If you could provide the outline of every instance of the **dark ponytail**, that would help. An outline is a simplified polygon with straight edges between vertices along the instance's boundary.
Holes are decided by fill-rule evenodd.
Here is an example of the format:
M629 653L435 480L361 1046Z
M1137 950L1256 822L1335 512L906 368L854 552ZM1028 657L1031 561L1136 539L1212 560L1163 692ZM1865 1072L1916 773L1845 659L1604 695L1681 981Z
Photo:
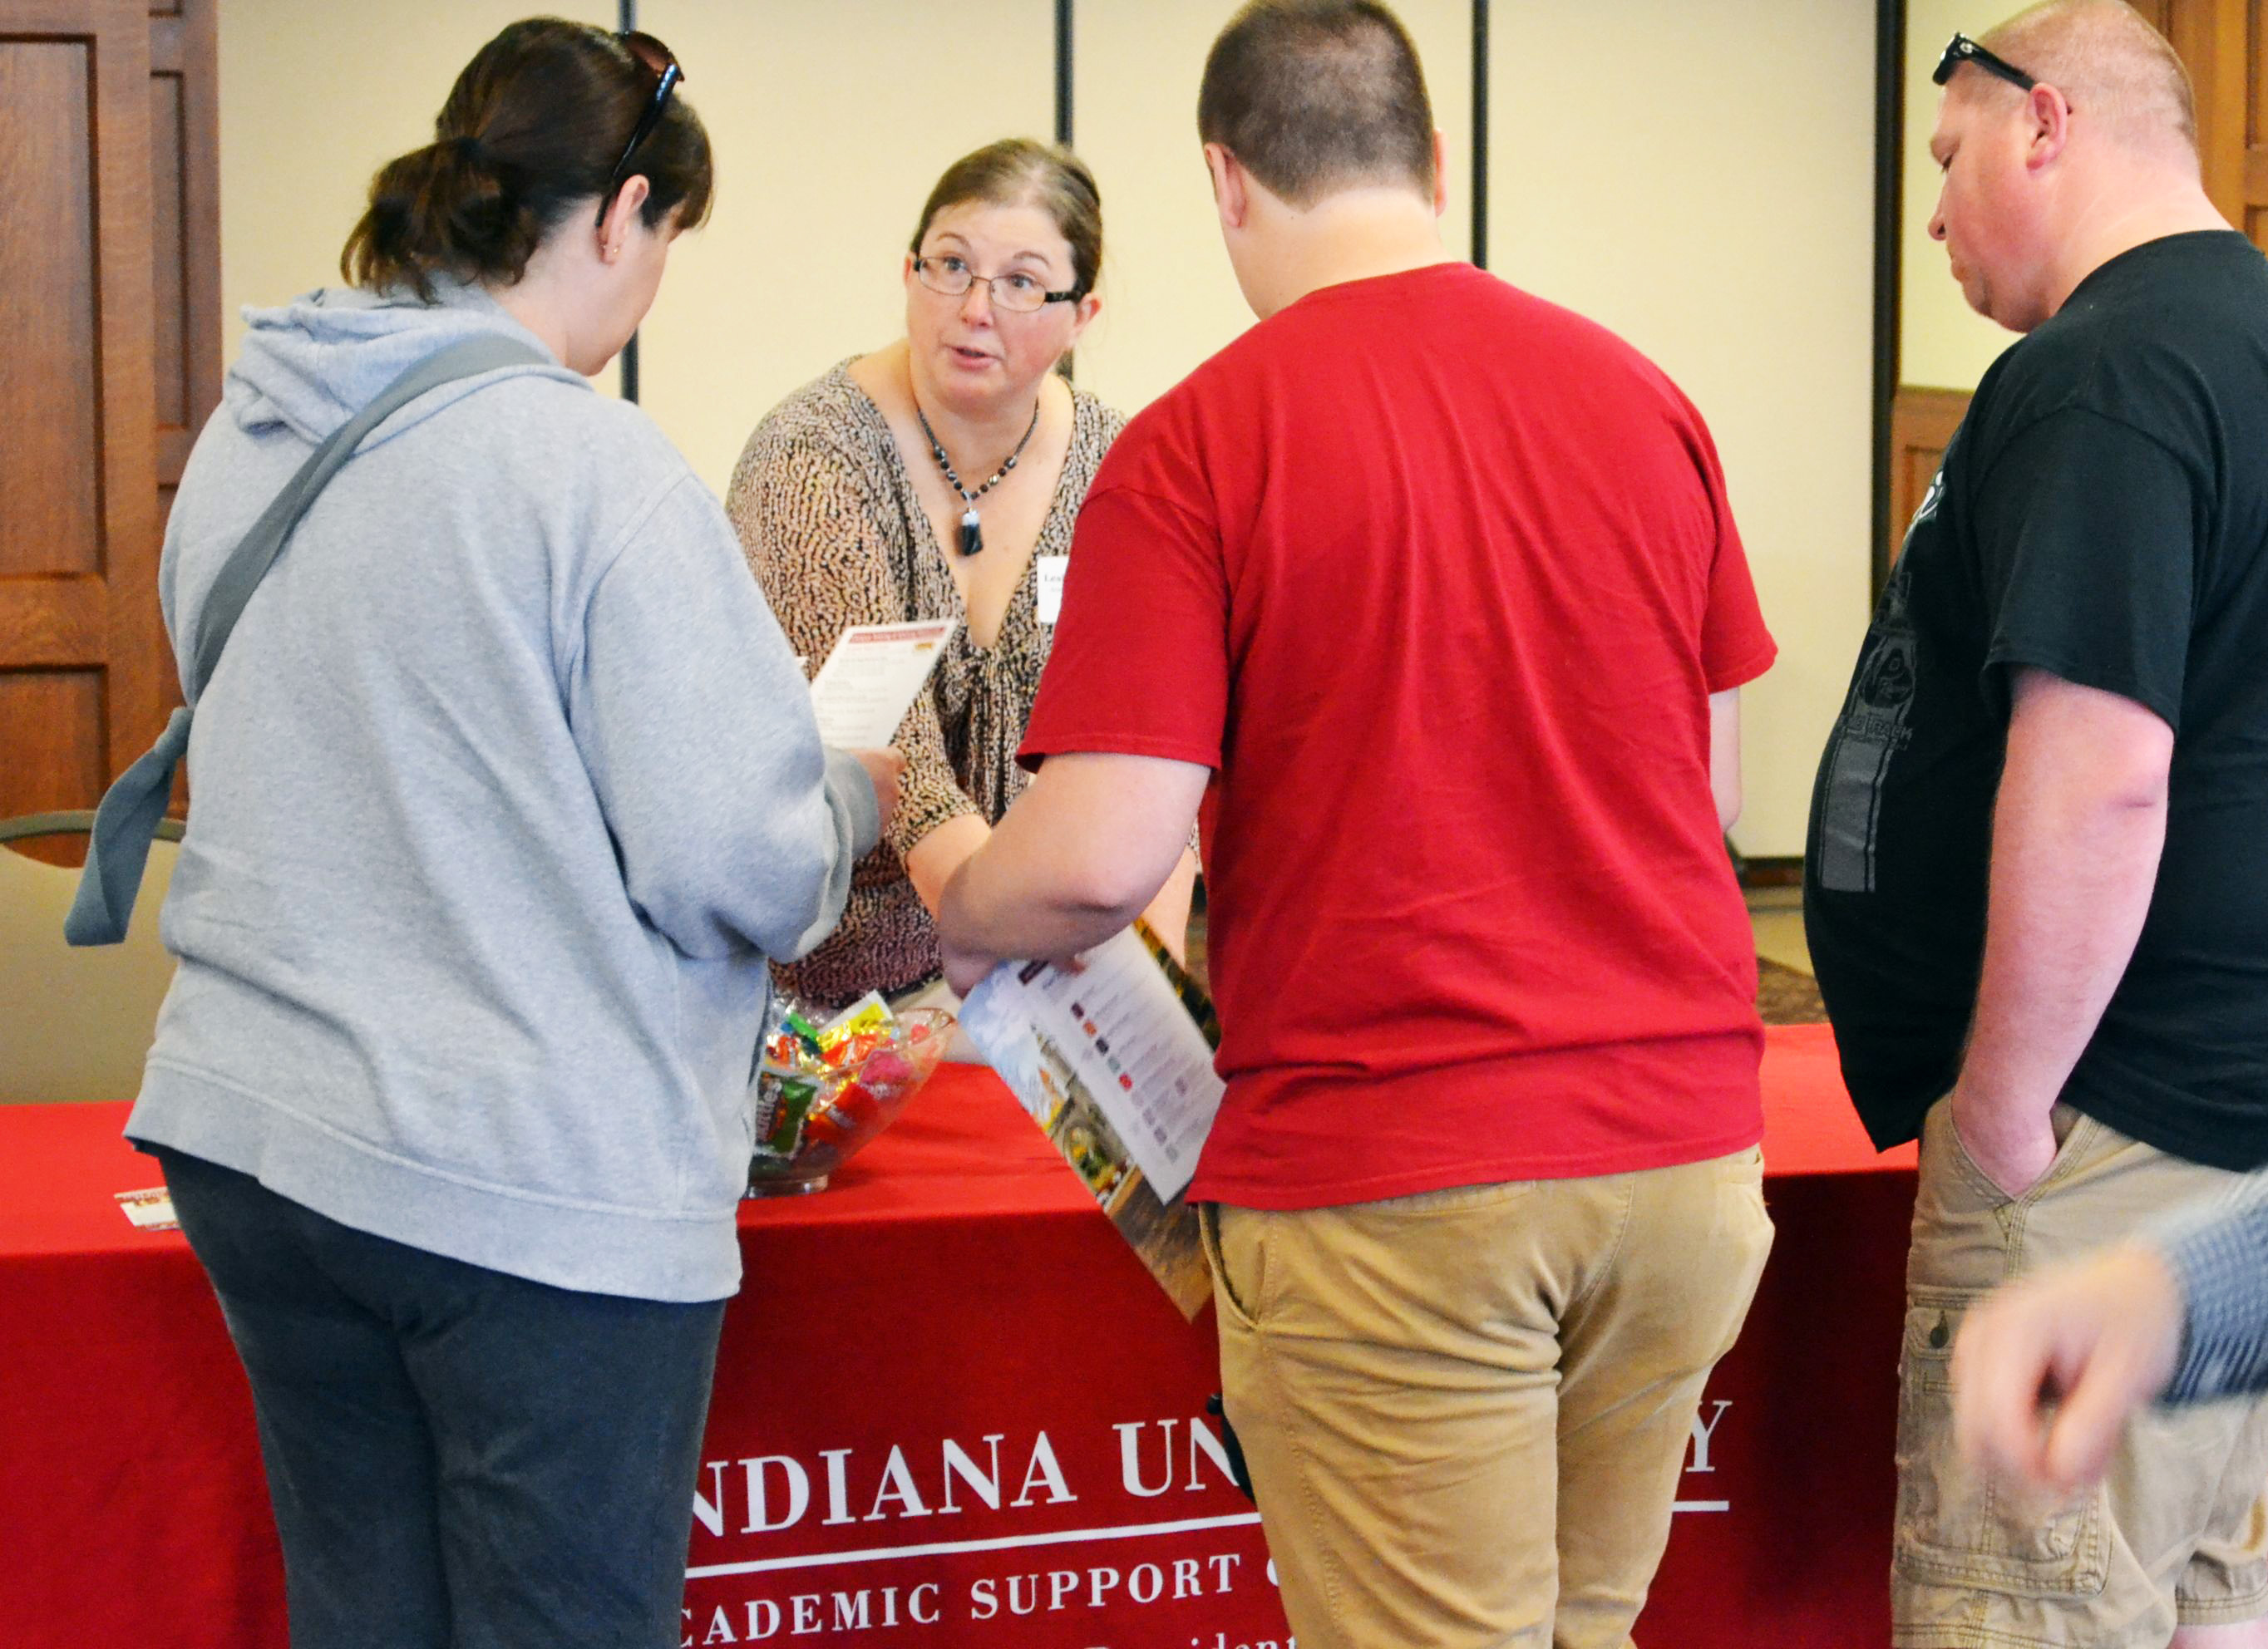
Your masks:
M349 282L371 290L405 286L430 303L435 277L509 284L518 280L547 234L608 188L608 176L652 98L655 78L615 38L592 26L552 18L511 24L477 53L459 77L435 125L436 142L389 162L373 177L368 209L345 243L340 268ZM714 191L713 161L706 131L681 92L672 93L661 121L639 145L621 180L643 174L651 187L640 217L650 229L679 210L681 228L693 228L707 217Z

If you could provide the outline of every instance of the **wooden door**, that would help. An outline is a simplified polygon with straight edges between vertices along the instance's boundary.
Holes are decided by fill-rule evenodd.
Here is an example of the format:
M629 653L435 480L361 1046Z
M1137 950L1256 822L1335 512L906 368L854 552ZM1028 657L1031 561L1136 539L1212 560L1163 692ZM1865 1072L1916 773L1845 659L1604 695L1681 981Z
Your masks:
M2264 98L2268 92L2268 40L2264 40L2264 0L2162 0L2165 31L2190 69L2197 95L2201 161L2206 190L2225 217L2258 245L2268 249L2268 131L2264 131Z
M150 744L178 694L158 606L155 578L163 514L191 438L218 395L217 173L212 0L0 0L0 816L93 805L109 779Z

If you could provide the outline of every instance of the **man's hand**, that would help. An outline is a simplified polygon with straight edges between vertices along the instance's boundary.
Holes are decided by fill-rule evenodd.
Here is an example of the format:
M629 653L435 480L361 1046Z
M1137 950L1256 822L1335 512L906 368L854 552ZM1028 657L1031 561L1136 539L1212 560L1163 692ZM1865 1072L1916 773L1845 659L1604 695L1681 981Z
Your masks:
M1981 1101L1969 1088L1957 1084L1948 1103L1957 1141L1977 1168L2012 1201L2022 1196L2046 1174L2058 1151L2051 1115Z
M1967 1460L2032 1495L2062 1500L2100 1478L2131 1415L2165 1388L2179 1353L2185 1309L2177 1285L2164 1260L2146 1246L2125 1244L2071 1266L2048 1270L1999 1291L1970 1313L1955 1344L1951 1370L1956 1438Z
M851 752L866 772L874 788L880 815L880 828L887 836L899 802L901 782L907 765L904 755L894 746L877 749L858 750Z

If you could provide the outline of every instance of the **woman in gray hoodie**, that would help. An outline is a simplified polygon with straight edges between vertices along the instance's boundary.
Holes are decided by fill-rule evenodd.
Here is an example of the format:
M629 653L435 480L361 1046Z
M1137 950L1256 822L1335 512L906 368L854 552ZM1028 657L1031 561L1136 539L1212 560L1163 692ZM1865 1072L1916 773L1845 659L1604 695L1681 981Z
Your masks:
M675 1644L692 1495L723 1300L740 1281L734 1212L751 1152L747 1094L771 959L794 958L827 934L895 797L896 756L822 748L801 671L754 584L720 507L645 416L590 388L652 302L674 236L705 217L713 181L709 143L659 41L545 19L507 27L460 74L428 145L382 168L342 261L352 284L259 313L173 505L160 592L177 655L190 658L219 567L315 447L406 372L466 339L494 334L526 345L526 363L457 379L387 416L322 490L252 595L199 702L188 747L195 802L162 923L180 962L128 1135L158 1156L250 1375L285 1562L294 1645Z

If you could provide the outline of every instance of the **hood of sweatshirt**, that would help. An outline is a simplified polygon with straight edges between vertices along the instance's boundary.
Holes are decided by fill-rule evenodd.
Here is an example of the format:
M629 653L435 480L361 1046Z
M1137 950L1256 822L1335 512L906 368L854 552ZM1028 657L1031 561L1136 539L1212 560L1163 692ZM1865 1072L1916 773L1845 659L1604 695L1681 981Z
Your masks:
M586 380L558 363L542 342L479 286L436 282L436 302L425 305L412 294L370 292L352 288L319 289L280 307L243 311L250 331L224 386L224 405L239 427L250 434L286 428L313 445L328 438L402 373L432 355L469 337L502 333L525 342L542 361L460 380L422 396L375 430L364 445L376 445L422 423L475 388L506 375L541 374L589 387Z

